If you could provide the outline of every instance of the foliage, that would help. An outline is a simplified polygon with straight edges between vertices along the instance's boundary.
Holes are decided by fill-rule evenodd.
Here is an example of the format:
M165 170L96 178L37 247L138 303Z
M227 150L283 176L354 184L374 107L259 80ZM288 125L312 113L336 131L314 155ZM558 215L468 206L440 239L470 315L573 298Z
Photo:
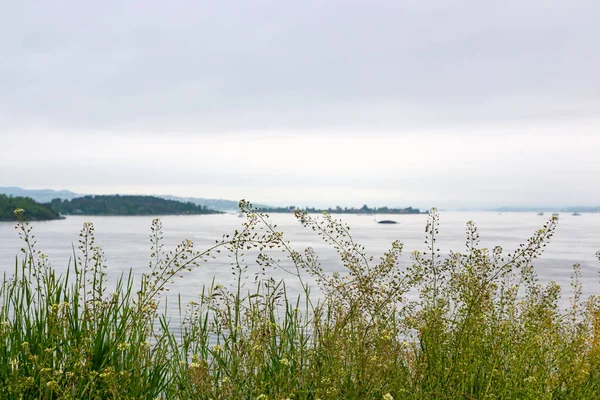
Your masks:
M95 195L93 196L84 196L68 200L54 199L49 204L52 209L62 214L67 215L77 214L82 215L171 215L194 214L219 214L220 212L208 209L206 207L196 205L190 202L183 202L150 196L116 195Z
M17 219L14 212L15 209L23 209L25 217L30 220L45 220L60 219L59 215L53 210L45 204L40 204L28 197L13 197L0 194L0 221L16 221Z
M216 242L213 247L199 252L188 239L169 253L162 247L162 222L153 220L151 234L151 260L148 273L135 282L131 274L123 276L110 292L106 286L106 269L102 252L94 241L93 226L87 222L82 229L78 259L66 275L56 275L45 256L36 250L30 225L23 221L17 225L25 244L22 263L16 265L14 278L4 280L0 294L0 398L47 398L314 399L594 399L600 396L600 298L581 299L580 268L574 266L571 305L567 313L558 311L559 287L555 284L539 285L533 265L556 228L556 219L551 220L515 251L506 255L501 248L481 249L475 224L468 222L466 251L442 257L436 245L440 216L432 209L426 229L427 250L413 252L409 266L401 264L402 245L396 241L377 263L350 236L350 228L327 214L317 218L298 211L296 217L337 251L345 268L343 273L328 274L310 248L298 253L265 215L244 202L240 204L247 217L240 229ZM230 256L236 284L230 287L214 282L204 288L195 302L179 308L182 318L181 326L171 326L165 310L160 309L161 294L173 279L224 251ZM270 268L282 268L299 281L304 290L297 298L289 294L285 282L269 278ZM312 293L307 280L313 279L320 292ZM260 269L252 281L252 263Z

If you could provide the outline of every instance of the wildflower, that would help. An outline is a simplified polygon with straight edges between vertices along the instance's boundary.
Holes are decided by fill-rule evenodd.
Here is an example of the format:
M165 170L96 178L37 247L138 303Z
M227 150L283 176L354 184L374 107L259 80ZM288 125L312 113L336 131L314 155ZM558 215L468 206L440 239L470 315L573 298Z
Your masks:
M216 345L214 346L213 347L213 351L216 352L220 352L224 350L223 348L224 347L220 345Z
M282 358L281 360L280 358L280 363L285 366L286 366L286 367L290 365L290 363L288 359L286 358Z
M383 400L394 400L394 398L390 393L386 393L383 397Z
M122 351L126 350L130 348L130 343L126 342L122 342L117 346L118 350Z

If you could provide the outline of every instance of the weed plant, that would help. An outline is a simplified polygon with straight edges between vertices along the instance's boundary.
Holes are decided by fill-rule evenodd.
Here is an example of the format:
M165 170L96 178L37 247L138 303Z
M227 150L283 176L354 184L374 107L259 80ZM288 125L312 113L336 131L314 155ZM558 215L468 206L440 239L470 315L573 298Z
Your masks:
M344 273L326 273L312 249L296 252L267 217L242 201L240 205L247 218L240 229L216 241L212 247L199 251L188 239L169 252L162 245L162 223L156 218L151 225L151 254L148 272L137 279L130 273L120 276L113 288L107 288L107 271L102 250L95 244L93 224L84 224L73 261L65 274L56 274L45 255L37 250L32 227L21 218L16 227L24 245L11 277L4 277L0 290L0 398L21 399L399 399L600 399L600 297L582 298L579 265L573 268L570 308L559 310L560 287L556 283L539 284L533 265L556 230L556 218L549 221L513 253L505 254L501 248L481 249L476 226L467 222L465 250L442 257L436 245L440 218L433 208L426 227L426 250L412 252L410 265L400 265L401 243L394 242L378 263L366 255L366 250L353 240L348 226L326 214L316 218L298 211L296 218L336 250L344 267ZM189 273L222 252L230 257L236 285L226 287L217 282L207 283L196 301L178 308L182 323L173 327L160 300L174 278ZM268 276L271 268L283 269L304 288L299 297L288 294L284 280L277 281ZM262 269L250 287L245 285L252 263Z

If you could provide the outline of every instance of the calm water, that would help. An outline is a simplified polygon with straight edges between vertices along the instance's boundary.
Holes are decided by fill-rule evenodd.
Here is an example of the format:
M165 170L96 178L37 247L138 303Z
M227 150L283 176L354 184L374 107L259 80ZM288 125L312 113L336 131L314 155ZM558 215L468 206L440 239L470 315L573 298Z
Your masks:
M37 242L37 247L49 256L52 266L59 270L65 269L73 255L72 245L77 246L78 234L84 221L94 222L97 244L103 248L107 261L109 276L114 279L122 272L132 269L138 274L148 269L151 217L69 217L65 220L33 223ZM568 290L573 263L581 263L585 294L600 293L598 274L600 267L594 253L600 249L600 214L585 214L578 216L562 213L557 231L542 258L535 263L541 282L554 280ZM541 216L525 213L458 212L440 212L439 246L443 253L452 250L463 250L465 242L465 223L472 219L478 226L483 247L502 246L506 252L512 251L545 223L550 215ZM403 242L405 251L401 262L408 264L412 250L425 250L424 240L426 215L377 216L378 219L394 219L400 223L396 225L376 225L373 216L345 215L339 217L351 226L354 239L365 246L368 252L378 258L395 239ZM233 232L243 221L236 214L201 216L162 216L166 249L171 248L186 238L193 240L197 249L203 249L225 234ZM316 234L302 227L292 215L273 215L273 221L297 251L311 245L320 257L323 268L327 271L341 270L341 264L336 255ZM209 284L213 278L222 283L229 283L232 275L229 260L223 257L193 270L171 285L171 293L180 293L184 301L192 300L205 284ZM12 223L0 223L0 271L12 272L21 244ZM292 278L288 283L291 291L299 289L297 284ZM275 277L286 277L285 272L273 271ZM249 269L249 281L253 280L254 269ZM250 256L247 261L252 267L252 260Z

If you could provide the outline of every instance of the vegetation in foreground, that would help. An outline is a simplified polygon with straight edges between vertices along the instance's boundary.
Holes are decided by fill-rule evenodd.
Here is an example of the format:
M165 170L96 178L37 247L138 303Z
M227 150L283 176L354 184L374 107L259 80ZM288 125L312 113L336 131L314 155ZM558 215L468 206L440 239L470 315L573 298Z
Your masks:
M41 204L28 197L16 197L0 194L0 221L17 221L17 217L14 212L15 209L23 209L24 217L30 220L50 220L61 219L60 215L45 204Z
M103 251L95 244L93 224L83 224L76 261L65 275L58 275L36 248L30 224L20 221L17 226L24 242L23 259L15 266L14 277L4 279L0 292L0 398L98 399L111 398L136 399L515 399L596 399L600 397L600 297L582 300L578 266L574 267L570 309L561 312L557 303L562 290L555 284L539 285L532 265L555 230L557 220L550 220L524 244L506 256L499 247L489 250L478 246L477 227L468 222L466 248L443 259L437 250L438 214L432 209L426 229L426 252L413 251L411 264L404 266L398 261L403 246L396 241L378 263L366 256L364 248L353 241L348 227L326 214L318 218L298 212L298 219L338 251L345 268L344 273L327 274L313 251L296 252L264 215L241 203L247 218L239 230L220 239L211 248L198 251L188 239L168 253L162 246L162 222L154 219L151 230L151 259L148 273L136 281L131 274L120 277L115 287L107 288ZM220 251L229 253L237 284L229 288L214 283L206 287L193 304L180 306L182 325L171 326L160 300L170 281L216 256ZM285 284L269 278L269 268L283 268L305 288L297 299L287 295ZM321 293L312 295L306 281L313 280ZM259 268L256 278L247 259Z

